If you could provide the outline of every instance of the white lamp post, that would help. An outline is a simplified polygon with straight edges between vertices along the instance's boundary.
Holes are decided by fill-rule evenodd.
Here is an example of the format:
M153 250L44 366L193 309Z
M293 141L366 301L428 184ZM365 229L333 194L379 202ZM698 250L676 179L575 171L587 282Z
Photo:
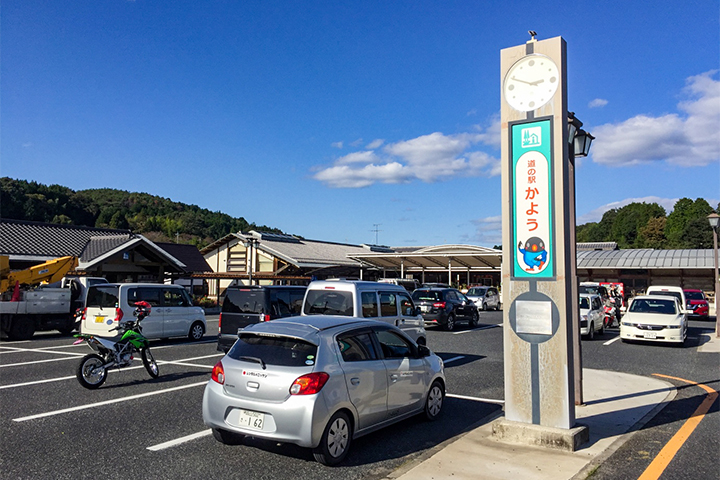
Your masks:
M720 337L720 329L718 319L718 295L720 292L720 284L718 266L718 226L720 223L720 215L713 213L707 216L709 223L713 230L714 260L714 289L715 305L716 327L716 337Z
M259 243L259 241L253 237L249 237L243 241L243 245L248 249L247 262L249 278L249 284L252 285L253 263L253 249L257 247Z

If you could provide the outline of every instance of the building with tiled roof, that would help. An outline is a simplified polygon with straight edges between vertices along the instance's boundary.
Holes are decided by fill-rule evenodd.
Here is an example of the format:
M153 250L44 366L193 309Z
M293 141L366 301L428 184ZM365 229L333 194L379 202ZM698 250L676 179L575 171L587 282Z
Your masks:
M6 219L0 219L0 255L8 255L11 269L21 269L63 256L74 256L79 258L79 265L74 273L105 277L110 281L140 281L163 282L166 278L188 273L184 263L143 236L127 230L107 229L68 225L62 225Z

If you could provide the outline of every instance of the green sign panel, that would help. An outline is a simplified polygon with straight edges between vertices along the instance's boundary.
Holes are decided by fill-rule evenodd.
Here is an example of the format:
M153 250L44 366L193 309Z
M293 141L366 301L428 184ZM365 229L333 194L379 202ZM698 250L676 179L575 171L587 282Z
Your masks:
M552 185L552 135L550 118L532 122L513 124L510 131L512 167L513 209L512 208L513 260L512 277L516 279L540 278L545 279L554 278L553 224Z

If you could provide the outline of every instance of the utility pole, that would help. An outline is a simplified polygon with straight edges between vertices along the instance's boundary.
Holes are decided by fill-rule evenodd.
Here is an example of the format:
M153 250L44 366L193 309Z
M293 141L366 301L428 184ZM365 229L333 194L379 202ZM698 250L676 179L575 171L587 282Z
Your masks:
M380 230L378 227L382 224L373 224L374 227L376 227L372 230L370 231L375 233L375 245L378 245L378 234Z

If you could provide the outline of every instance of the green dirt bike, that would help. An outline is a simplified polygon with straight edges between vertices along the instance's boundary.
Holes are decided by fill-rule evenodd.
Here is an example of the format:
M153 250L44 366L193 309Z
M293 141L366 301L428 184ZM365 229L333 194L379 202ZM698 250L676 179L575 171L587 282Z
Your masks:
M142 334L141 321L151 313L151 305L143 301L135 303L136 308L132 314L138 319L124 322L112 330L118 330L121 338L104 338L86 334L76 334L78 340L74 342L75 345L85 342L98 353L88 354L82 358L76 372L76 376L80 384L87 389L98 389L107 379L108 368L122 368L132 364L135 352L140 352L143 364L152 378L157 378L159 374L159 368L149 348L149 342Z

